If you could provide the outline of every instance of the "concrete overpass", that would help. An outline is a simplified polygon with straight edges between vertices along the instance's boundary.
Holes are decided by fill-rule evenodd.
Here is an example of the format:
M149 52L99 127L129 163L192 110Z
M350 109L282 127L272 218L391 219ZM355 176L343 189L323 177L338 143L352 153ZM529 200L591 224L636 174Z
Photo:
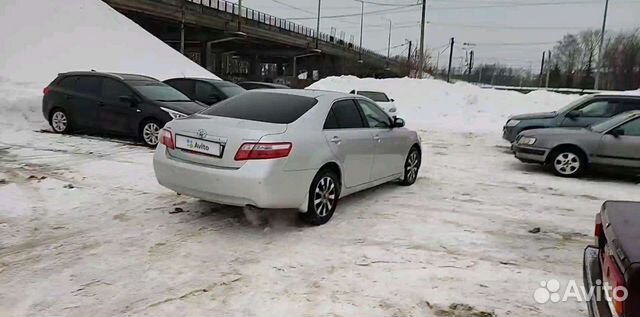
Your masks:
M384 56L358 46L332 35L320 33L317 41L314 29L245 7L240 11L237 4L222 0L102 0L137 23L160 39L178 50L184 49L184 54L196 62L223 78L230 80L242 80L246 79L287 83L296 86L303 86L318 78L334 75L349 74L380 77L403 76L409 72L406 64L395 61L390 61Z

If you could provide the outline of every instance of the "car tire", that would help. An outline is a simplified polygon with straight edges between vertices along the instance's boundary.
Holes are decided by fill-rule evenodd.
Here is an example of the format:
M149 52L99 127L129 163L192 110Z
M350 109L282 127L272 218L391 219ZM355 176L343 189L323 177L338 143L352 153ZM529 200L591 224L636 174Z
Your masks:
M418 175L419 170L421 163L421 153L419 149L414 145L409 152L405 161L404 168L403 177L400 184L404 186L408 186L412 185L416 182Z
M334 213L338 203L341 188L339 178L336 172L330 169L321 169L313 180L310 187L308 197L307 213L300 213L301 219L308 224L316 226L325 224L329 221Z
M49 123L55 133L69 133L71 130L71 123L69 118L64 110L60 108L55 108L51 113Z
M157 146L159 139L159 133L163 126L156 120L151 119L149 120L144 120L140 126L139 137L140 139L146 146L153 147Z
M561 177L574 178L582 176L586 170L588 164L585 155L580 150L573 148L563 148L552 151L548 163L554 174Z

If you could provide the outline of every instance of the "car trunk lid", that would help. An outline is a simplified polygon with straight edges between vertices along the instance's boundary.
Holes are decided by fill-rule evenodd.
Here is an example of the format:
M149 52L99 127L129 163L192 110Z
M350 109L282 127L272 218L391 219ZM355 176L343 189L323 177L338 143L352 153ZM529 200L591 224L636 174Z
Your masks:
M187 118L173 121L166 125L173 132L176 145L176 149L168 149L169 155L175 159L213 167L235 169L240 168L247 161L236 161L235 156L241 145L248 142L259 142L263 136L285 133L287 124L278 124L223 117L196 114Z

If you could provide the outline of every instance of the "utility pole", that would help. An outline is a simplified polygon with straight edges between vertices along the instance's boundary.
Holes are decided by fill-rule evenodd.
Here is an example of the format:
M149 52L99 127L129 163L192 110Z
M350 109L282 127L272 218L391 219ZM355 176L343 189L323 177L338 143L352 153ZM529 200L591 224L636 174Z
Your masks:
M426 17L426 0L422 0L422 11L421 28L420 41L418 69L417 70L418 74L417 76L418 78L422 78L422 74L424 65L424 37L425 33Z
M317 20L316 35L315 48L318 49L319 44L320 30L320 26L321 8L321 0L318 0L318 8L317 13L318 11Z
M600 75L602 70L603 62L602 53L603 55L603 49L604 39L606 27L606 23L608 10L608 6L609 0L605 0L604 16L603 19L602 28L600 36L599 50L598 59L598 64L595 79L594 89L598 91L600 84Z
M546 76L546 82L545 87L548 88L549 86L550 73L551 65L551 50L549 50L548 53L547 58L548 62Z
M389 28L388 45L388 52L387 57L389 61L390 58L391 40L392 30L392 20L389 20Z
M451 82L451 73L453 54L455 40L453 36L451 39L450 48L450 52L447 77L447 82Z
M186 0L183 0L182 3L181 9L181 13L180 40L180 51L183 56L185 53L185 17L186 11L185 13Z
M468 66L468 82L471 82L471 78L473 66L474 60L474 52L472 49L469 54L470 54Z
M411 70L412 60L411 62L412 54L412 41L409 41L408 58L408 75L410 78L411 74Z
M242 12L242 0L238 0L238 32L242 31L241 30L241 26Z
M482 83L482 72L483 68L482 65L479 69L479 72L478 83Z
M363 27L364 9L364 0L361 0L361 12L360 35L359 54L359 62L361 63L363 62L362 57L362 50L363 32Z
M540 70L539 81L539 87L542 87L542 80L544 72L545 60L545 56L546 52L544 51L543 50L541 66Z

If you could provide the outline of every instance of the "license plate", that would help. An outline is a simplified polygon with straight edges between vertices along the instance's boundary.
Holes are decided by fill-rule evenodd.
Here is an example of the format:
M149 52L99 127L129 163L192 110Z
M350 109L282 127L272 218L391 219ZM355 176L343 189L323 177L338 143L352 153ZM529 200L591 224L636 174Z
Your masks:
M219 143L178 135L176 135L176 146L177 148L189 151L194 152L220 157L222 151L221 144Z

